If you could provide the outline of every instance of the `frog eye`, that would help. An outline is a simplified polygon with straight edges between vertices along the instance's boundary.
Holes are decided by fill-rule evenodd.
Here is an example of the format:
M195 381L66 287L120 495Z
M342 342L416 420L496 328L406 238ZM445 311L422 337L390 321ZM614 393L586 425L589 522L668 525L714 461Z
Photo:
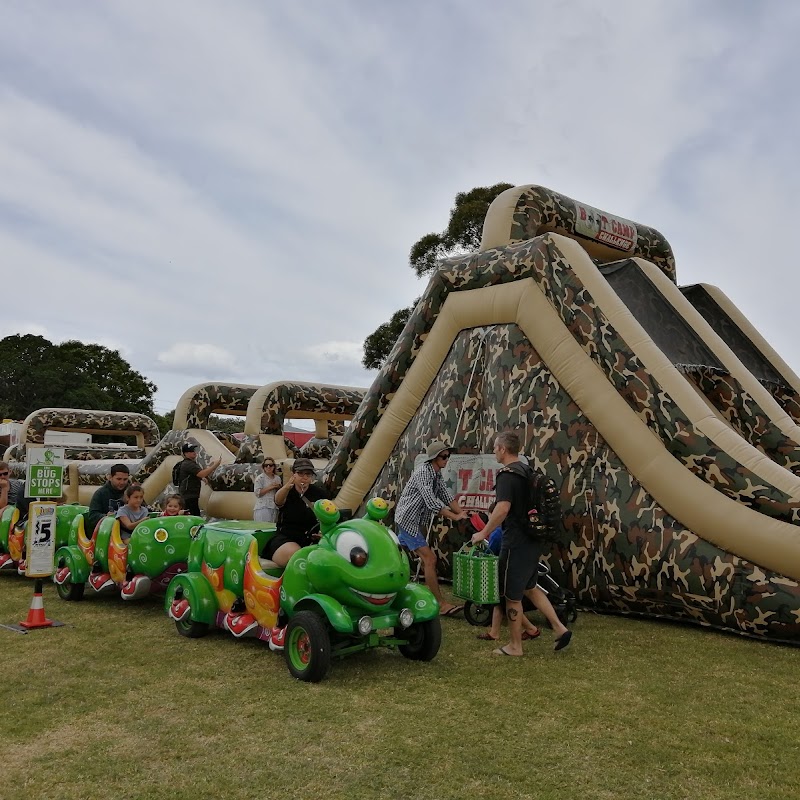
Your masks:
M155 531L154 536L155 541L162 543L166 542L168 538L168 534L167 530L163 528L160 528Z
M369 549L365 539L361 534L351 530L346 530L337 537L336 544L336 552L345 559L351 562L354 566L363 567L367 562Z
M400 546L400 543L398 538L394 531L390 528L387 528L386 530L396 545Z

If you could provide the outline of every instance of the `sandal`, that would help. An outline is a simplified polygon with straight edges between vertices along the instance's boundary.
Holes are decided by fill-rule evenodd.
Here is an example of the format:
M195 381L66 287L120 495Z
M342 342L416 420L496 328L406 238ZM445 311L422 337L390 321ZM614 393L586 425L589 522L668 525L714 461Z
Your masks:
M523 631L521 637L522 641L537 639L541 634L541 632L537 627L533 632Z
M554 641L554 650L559 651L567 647L571 640L572 636L572 632L568 629L566 632L556 639Z
M494 637L488 632L482 632L484 633L476 634L476 638L483 641L498 641L499 637Z

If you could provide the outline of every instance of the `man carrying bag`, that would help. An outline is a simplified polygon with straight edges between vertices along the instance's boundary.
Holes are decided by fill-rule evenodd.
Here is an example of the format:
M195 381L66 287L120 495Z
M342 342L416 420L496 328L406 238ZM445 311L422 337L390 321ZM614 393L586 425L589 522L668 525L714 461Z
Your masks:
M555 651L561 650L569 644L572 634L559 619L546 594L537 587L538 563L543 553L544 543L530 524L532 472L519 459L520 441L516 433L504 432L496 436L494 448L495 459L504 467L497 473L496 492L496 504L484 528L472 536L472 544L482 541L499 525L505 524L499 564L500 593L505 602L506 613L509 623L510 643L493 651L496 655L523 656L522 639L522 598L525 593L550 624L555 635ZM503 610L497 605L492 614L501 615Z

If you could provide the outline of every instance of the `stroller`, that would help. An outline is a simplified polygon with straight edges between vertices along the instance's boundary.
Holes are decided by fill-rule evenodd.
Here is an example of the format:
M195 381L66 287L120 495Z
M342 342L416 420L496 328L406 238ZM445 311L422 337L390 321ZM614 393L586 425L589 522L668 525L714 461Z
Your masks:
M549 566L541 560L538 565L538 576L537 585L548 597L560 621L566 625L573 622L577 619L577 602L573 592L560 586L551 575ZM464 617L471 625L486 627L490 625L494 606L490 604L479 604L467 601L464 607ZM471 515L469 522L475 531L481 531L485 526L486 519L477 513ZM536 609L527 597L523 597L523 613Z

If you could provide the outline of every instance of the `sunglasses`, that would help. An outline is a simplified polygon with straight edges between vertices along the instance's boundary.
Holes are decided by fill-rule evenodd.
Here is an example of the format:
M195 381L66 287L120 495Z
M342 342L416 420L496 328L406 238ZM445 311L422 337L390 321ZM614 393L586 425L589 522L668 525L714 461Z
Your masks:
M265 468L269 467L273 467L273 469L276 465L273 463L266 463L262 466Z
M450 458L450 454L449 453L447 454L441 454L437 457L439 458L446 461Z
M7 477L11 474L10 473L9 471L0 471L0 477Z

